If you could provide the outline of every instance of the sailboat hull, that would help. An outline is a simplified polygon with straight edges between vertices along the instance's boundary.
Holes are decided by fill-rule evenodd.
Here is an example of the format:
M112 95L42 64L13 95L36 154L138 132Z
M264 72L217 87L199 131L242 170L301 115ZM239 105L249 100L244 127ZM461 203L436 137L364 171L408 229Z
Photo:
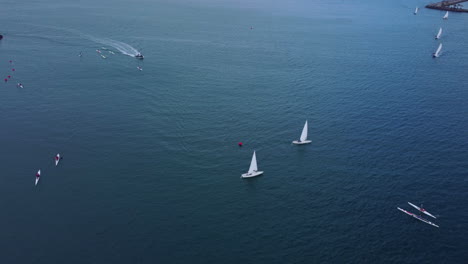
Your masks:
M255 171L257 172L250 173L246 173L241 175L241 178L250 178L262 175L265 172L261 171Z
M306 140L304 141L294 141L291 143L298 145L308 144L312 142L311 140Z

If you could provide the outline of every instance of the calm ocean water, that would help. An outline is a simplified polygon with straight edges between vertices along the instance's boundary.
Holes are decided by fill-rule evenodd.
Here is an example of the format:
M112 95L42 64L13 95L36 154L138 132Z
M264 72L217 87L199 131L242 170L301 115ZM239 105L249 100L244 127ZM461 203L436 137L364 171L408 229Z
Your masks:
M412 14L415 6L424 7L426 1L304 1L159 0L117 1L8 1L2 3L0 54L0 78L12 74L10 82L0 84L0 205L1 211L0 263L462 263L468 259L468 217L466 193L468 188L468 84L468 14L451 14L448 21L442 21L443 12L421 8L417 17ZM420 203L437 216L438 230L396 210L397 206L410 210L406 202ZM248 168L253 149L257 151L258 164L265 176L246 180L239 178ZM289 143L298 138L305 120L309 121L310 146L294 146ZM437 59L430 58L438 43L434 38L439 26L443 26L443 55ZM145 61L139 61L118 51L131 54L131 49L120 41L144 53ZM117 53L113 55L103 50L108 59L101 59L95 50L103 47ZM58 167L53 167L53 157L59 151L64 158ZM43 174L38 186L34 188L34 174L40 168ZM14 87L20 81L25 89ZM241 140L245 147L236 147Z

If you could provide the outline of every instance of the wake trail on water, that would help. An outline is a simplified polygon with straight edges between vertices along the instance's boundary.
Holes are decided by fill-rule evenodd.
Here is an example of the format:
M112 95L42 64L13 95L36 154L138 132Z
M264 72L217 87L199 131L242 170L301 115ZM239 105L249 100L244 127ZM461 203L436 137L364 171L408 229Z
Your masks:
M140 53L137 49L126 43L106 38L96 38L88 35L88 38L92 41L105 45L110 46L118 50L122 54L134 57L136 55Z
M55 26L40 25L36 25L30 24L30 25L38 27L53 29L59 31L71 33L73 35L89 40L89 41L112 47L119 51L121 53L133 57L141 52L137 50L137 49L126 43L119 41L107 38L100 38L92 36L93 35L86 34L74 29ZM49 38L54 39L59 38L59 36L52 36Z

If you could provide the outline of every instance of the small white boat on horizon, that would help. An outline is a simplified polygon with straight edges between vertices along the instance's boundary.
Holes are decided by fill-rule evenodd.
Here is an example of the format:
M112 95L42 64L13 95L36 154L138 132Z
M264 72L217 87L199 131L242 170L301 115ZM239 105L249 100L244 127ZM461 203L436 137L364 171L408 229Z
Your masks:
M440 39L442 32L442 28L440 28L436 36L435 37L436 40Z
M433 57L436 58L437 58L441 55L440 54L442 47L442 43L440 43L435 53L433 53Z
M307 119L304 126L299 140L296 140L291 143L298 145L307 144L312 142L311 140L307 140L308 132L308 122Z
M449 11L447 11L443 17L444 20L447 20L449 15Z
M258 171L256 156L256 152L254 151L249 169L247 173L243 174L241 174L241 178L249 178L258 176L263 174L264 172L262 171Z

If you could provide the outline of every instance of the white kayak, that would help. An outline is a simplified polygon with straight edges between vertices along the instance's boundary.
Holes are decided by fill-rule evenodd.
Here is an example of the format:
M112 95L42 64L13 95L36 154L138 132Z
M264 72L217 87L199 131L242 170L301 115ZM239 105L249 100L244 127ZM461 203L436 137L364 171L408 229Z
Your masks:
M439 226L419 216L405 210L398 207L397 208L397 209L417 219L421 221L431 225L439 228Z
M436 219L436 217L428 212L424 209L417 206L409 202L408 203L409 205L415 208L421 212L427 215Z
M57 154L55 157L55 165L57 166L60 160L60 154Z
M41 170L37 170L39 171L36 173L35 185L37 185L39 181L41 173Z

